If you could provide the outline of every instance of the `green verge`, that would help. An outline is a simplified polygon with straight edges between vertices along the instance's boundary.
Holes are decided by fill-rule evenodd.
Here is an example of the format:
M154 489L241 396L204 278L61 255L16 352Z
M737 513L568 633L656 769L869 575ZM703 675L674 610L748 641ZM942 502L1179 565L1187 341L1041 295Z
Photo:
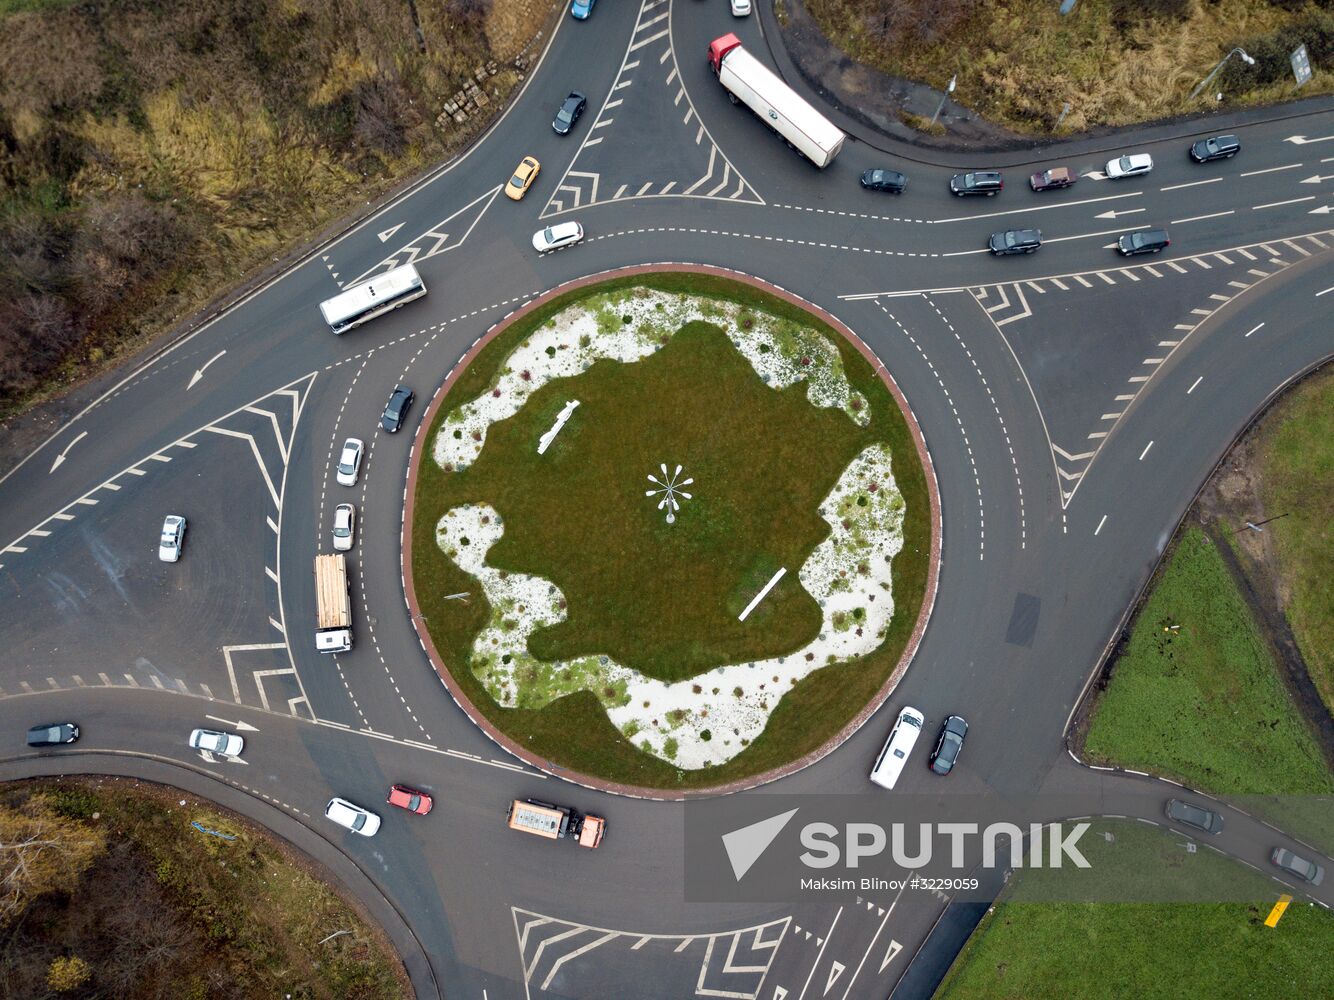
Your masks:
M1085 741L1086 758L1097 763L1112 763L1177 778L1194 787L1225 795L1325 795L1334 792L1334 783L1317 746L1280 681L1271 654L1251 614L1214 545L1200 529L1191 527L1183 534L1136 621L1129 640L1092 715Z
M1293 902L1275 929L1262 925L1280 890L1265 877L1209 850L1187 855L1181 849L1178 836L1137 823L1102 821L1080 841L1080 849L1105 878L1139 881L1166 866L1189 870L1189 879L1235 882L1250 875L1255 879L1255 903L1110 903L1013 901L1043 881L1040 892L1060 893L1060 879L1079 876L1070 869L1022 871L979 925L935 994L936 1000L1028 1000L1051 997L1067 1000L1175 1000L1182 997L1313 997L1334 995L1334 914L1308 903ZM1115 845L1108 845L1098 833L1114 831Z
M300 997L304 1000L402 1000L413 995L404 968L382 931L339 895L314 865L269 834L178 789L128 779L83 777L0 784L0 839L13 847L30 838L53 841L52 854L29 855L27 873L11 872L19 909L6 908L12 922L0 918L0 997L74 996L123 998ZM60 964L72 960L81 971L64 979L69 992L46 989ZM224 837L199 832L193 822Z
M1283 515L1265 527L1276 549L1283 586L1288 593L1287 616L1309 673L1326 706L1334 712L1334 489L1334 371L1328 371L1301 384L1267 417L1259 449L1266 517Z
M469 700L499 729L557 770L568 769L610 781L671 790L702 789L764 773L816 749L867 704L888 676L905 647L922 604L929 566L931 528L926 480L910 430L895 401L864 357L835 331L804 310L750 286L715 276L665 273L616 279L559 296L506 329L462 373L429 430L416 486L412 533L414 582L422 614L440 655ZM684 771L635 747L612 726L596 696L588 692L574 693L538 710L500 708L468 668L471 641L491 615L485 599L445 602L443 595L476 590L476 582L443 554L434 539L438 519L459 497L455 482L428 457L436 434L453 409L485 392L513 349L553 315L582 299L637 286L669 293L709 296L777 316L820 332L838 347L848 383L867 398L873 419L866 433L841 416L845 428L837 451L846 452L869 440L885 441L892 453L896 482L906 504L903 548L894 561L894 613L885 642L871 657L818 670L793 687L771 715L768 727L746 750L721 766ZM683 651L663 644L637 663L665 675L667 659ZM772 638L744 632L728 640L757 655L772 646ZM719 338L687 328L682 346L714 352ZM543 400L536 397L508 423L549 422L550 414L535 415ZM536 395L558 410L564 398L557 383ZM657 461L673 457L645 447L645 472L654 470ZM599 367L631 369L647 362L627 366L600 363L581 376L580 390ZM811 413L809 430L819 430L833 414ZM793 453L787 473L811 463L811 457ZM787 643L814 619L799 613ZM688 650L697 666L707 650ZM529 534L529 557L541 547ZM664 347L662 361L673 365L672 353ZM724 362L721 354L711 355L714 369ZM492 433L505 434L504 424L496 424ZM706 411L686 419L708 418ZM752 567L758 580L764 567Z

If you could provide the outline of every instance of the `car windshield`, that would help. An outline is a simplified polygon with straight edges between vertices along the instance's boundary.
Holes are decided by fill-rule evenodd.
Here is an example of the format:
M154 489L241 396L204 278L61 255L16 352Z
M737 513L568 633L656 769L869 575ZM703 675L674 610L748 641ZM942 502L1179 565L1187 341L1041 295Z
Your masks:
M1119 165L1122 170L1130 170L1133 164L1131 158L1128 156L1123 156L1119 161Z
M567 123L571 120L572 114L572 108L568 105L562 107L558 112L556 118L563 123Z
M333 529L333 535L340 538L349 536L350 532L349 528L345 522L339 521L341 522L336 523Z
M520 174L516 173L510 180L511 186L520 187L524 184L524 179Z

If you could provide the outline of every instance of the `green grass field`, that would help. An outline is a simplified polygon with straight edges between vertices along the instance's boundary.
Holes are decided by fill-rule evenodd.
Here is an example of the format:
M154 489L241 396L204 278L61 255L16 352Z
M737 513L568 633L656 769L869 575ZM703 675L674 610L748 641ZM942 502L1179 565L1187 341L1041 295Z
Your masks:
M931 542L926 485L910 433L892 398L861 355L802 311L741 284L704 276L661 275L587 288L547 304L498 337L465 371L436 418L429 441L455 408L488 388L510 352L546 320L578 299L634 284L671 292L712 295L813 327L837 344L848 382L867 399L872 422L862 428L839 412L811 408L800 385L781 392L768 388L710 323L688 326L652 357L630 365L599 361L576 379L578 392L560 380L539 390L514 417L493 426L479 459L463 473L447 473L426 459L418 477L413 538L414 583L429 630L446 664L475 705L505 732L553 764L612 780L664 788L701 788L763 772L817 748L873 696L897 661L921 606ZM491 565L557 581L570 603L567 622L534 634L529 649L542 658L604 652L662 679L690 677L708 665L781 654L810 640L821 619L812 599L794 581L775 589L773 608L742 625L735 615L777 564L794 568L828 530L814 510L848 460L871 441L887 442L906 507L903 548L894 562L894 613L884 645L869 657L816 671L788 691L761 737L726 764L687 772L636 748L612 726L597 698L587 691L569 695L541 709L504 709L491 698L468 667L471 644L492 613L484 600L446 602L440 595L476 590L475 581L443 554L435 542L435 524L446 509L483 497L503 515L507 533L492 551ZM684 515L669 529L644 495L646 474L688 452L697 459L685 471L699 483ZM580 420L567 430L570 462L554 447L534 479L534 464L512 461L520 441L525 453L566 399L581 399Z
M1085 741L1085 758L1174 777L1192 786L1221 794L1309 795L1334 793L1334 783L1318 749L1277 676L1270 652L1213 544L1200 530L1192 528L1183 535L1136 621L1130 639L1092 716Z
M1281 889L1267 878L1208 850L1186 855L1175 835L1137 823L1102 821L1080 841L1081 848L1107 885L1122 879L1143 886L1168 865L1190 880L1255 886L1254 902L1151 903L1147 902L1020 902L1015 897L1077 895L1068 880L1079 875L1068 870L1021 872L973 934L934 996L939 1000L1177 1000L1184 998L1323 997L1334 995L1334 914L1313 905L1294 901L1275 929L1262 925ZM1107 830L1116 838L1110 845L1097 835Z
M1327 706L1334 710L1334 488L1334 372L1328 370L1297 387L1267 418L1261 441L1263 497L1267 517L1284 515L1266 526L1277 552L1282 585L1288 594L1287 615L1309 673Z

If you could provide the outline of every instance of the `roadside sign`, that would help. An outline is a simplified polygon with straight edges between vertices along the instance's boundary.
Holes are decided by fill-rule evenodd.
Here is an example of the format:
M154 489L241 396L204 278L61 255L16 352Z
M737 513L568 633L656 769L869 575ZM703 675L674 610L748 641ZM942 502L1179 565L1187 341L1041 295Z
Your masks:
M1290 61L1296 81L1296 86L1300 87L1311 79L1312 74L1307 46L1302 44L1290 54Z
M1276 926L1291 902L1292 897L1284 893L1274 905L1265 921L1265 926L1272 928Z

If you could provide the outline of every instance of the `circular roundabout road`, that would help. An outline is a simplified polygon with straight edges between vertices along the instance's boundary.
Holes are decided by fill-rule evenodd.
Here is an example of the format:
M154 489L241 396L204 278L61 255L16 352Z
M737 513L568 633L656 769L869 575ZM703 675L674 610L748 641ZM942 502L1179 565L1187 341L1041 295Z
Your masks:
M7 778L62 770L131 772L211 795L302 845L387 920L423 998L927 997L956 947L971 902L942 891L754 892L709 876L693 831L720 802L764 818L804 802L890 803L898 819L931 820L942 797L1080 796L1150 818L1170 793L1148 779L1081 768L1064 749L1065 726L1184 510L1232 439L1284 384L1328 356L1329 229L1307 139L1334 132L1334 115L1320 102L1227 121L1246 147L1236 160L1193 166L1183 150L1206 126L1186 123L984 158L1011 176L999 199L953 199L946 183L964 159L899 148L856 129L836 161L818 172L728 99L703 63L707 41L730 30L766 60L768 21L730 19L723 7L650 0L600 7L586 23L562 19L517 98L469 153L441 167L218 317L120 375L0 481L6 602L0 618L0 720L11 735L44 718L75 717L84 729L77 757L12 750L3 757ZM938 491L937 576L929 624L885 706L811 764L756 792L682 805L606 794L494 742L457 708L420 644L424 624L405 600L402 544L415 436L376 429L386 398L402 382L426 397L495 326L550 292L619 268L675 263L753 275L798 297L865 342L913 413ZM866 774L902 706L921 709L930 736L951 713L970 720L967 748L948 780L929 774L920 748L893 793L873 793ZM356 646L346 654L315 653L313 555L328 551L335 507L355 503L359 534L349 554ZM426 298L339 338L322 325L316 305L359 278L412 260L430 288ZM516 797L555 802L608 819L608 837L595 851L506 831L506 808ZM244 765L202 760L183 745L192 727L250 725ZM1220 850L1261 865L1277 834L1227 806ZM375 838L348 837L319 816L333 794L384 813ZM984 249L990 232L1041 224L1046 245L1034 256L992 257ZM1170 251L1148 258L1120 258L1110 247L1120 231L1170 226ZM187 515L190 536L179 564L158 563L153 547L163 514ZM585 228L582 244L540 256L530 246L534 230L574 218ZM1082 175L1073 189L1037 196L1020 182L1026 172L1059 162ZM437 809L420 818L378 804L394 781L431 791ZM1101 164L1124 149L1152 152L1158 165L1147 177L1106 181ZM564 138L548 127L556 103L572 87L590 95L589 114ZM901 165L912 181L897 198L859 188L863 169ZM522 202L498 196L521 156L536 155L544 169ZM335 482L336 452L347 436L366 441L358 484Z

